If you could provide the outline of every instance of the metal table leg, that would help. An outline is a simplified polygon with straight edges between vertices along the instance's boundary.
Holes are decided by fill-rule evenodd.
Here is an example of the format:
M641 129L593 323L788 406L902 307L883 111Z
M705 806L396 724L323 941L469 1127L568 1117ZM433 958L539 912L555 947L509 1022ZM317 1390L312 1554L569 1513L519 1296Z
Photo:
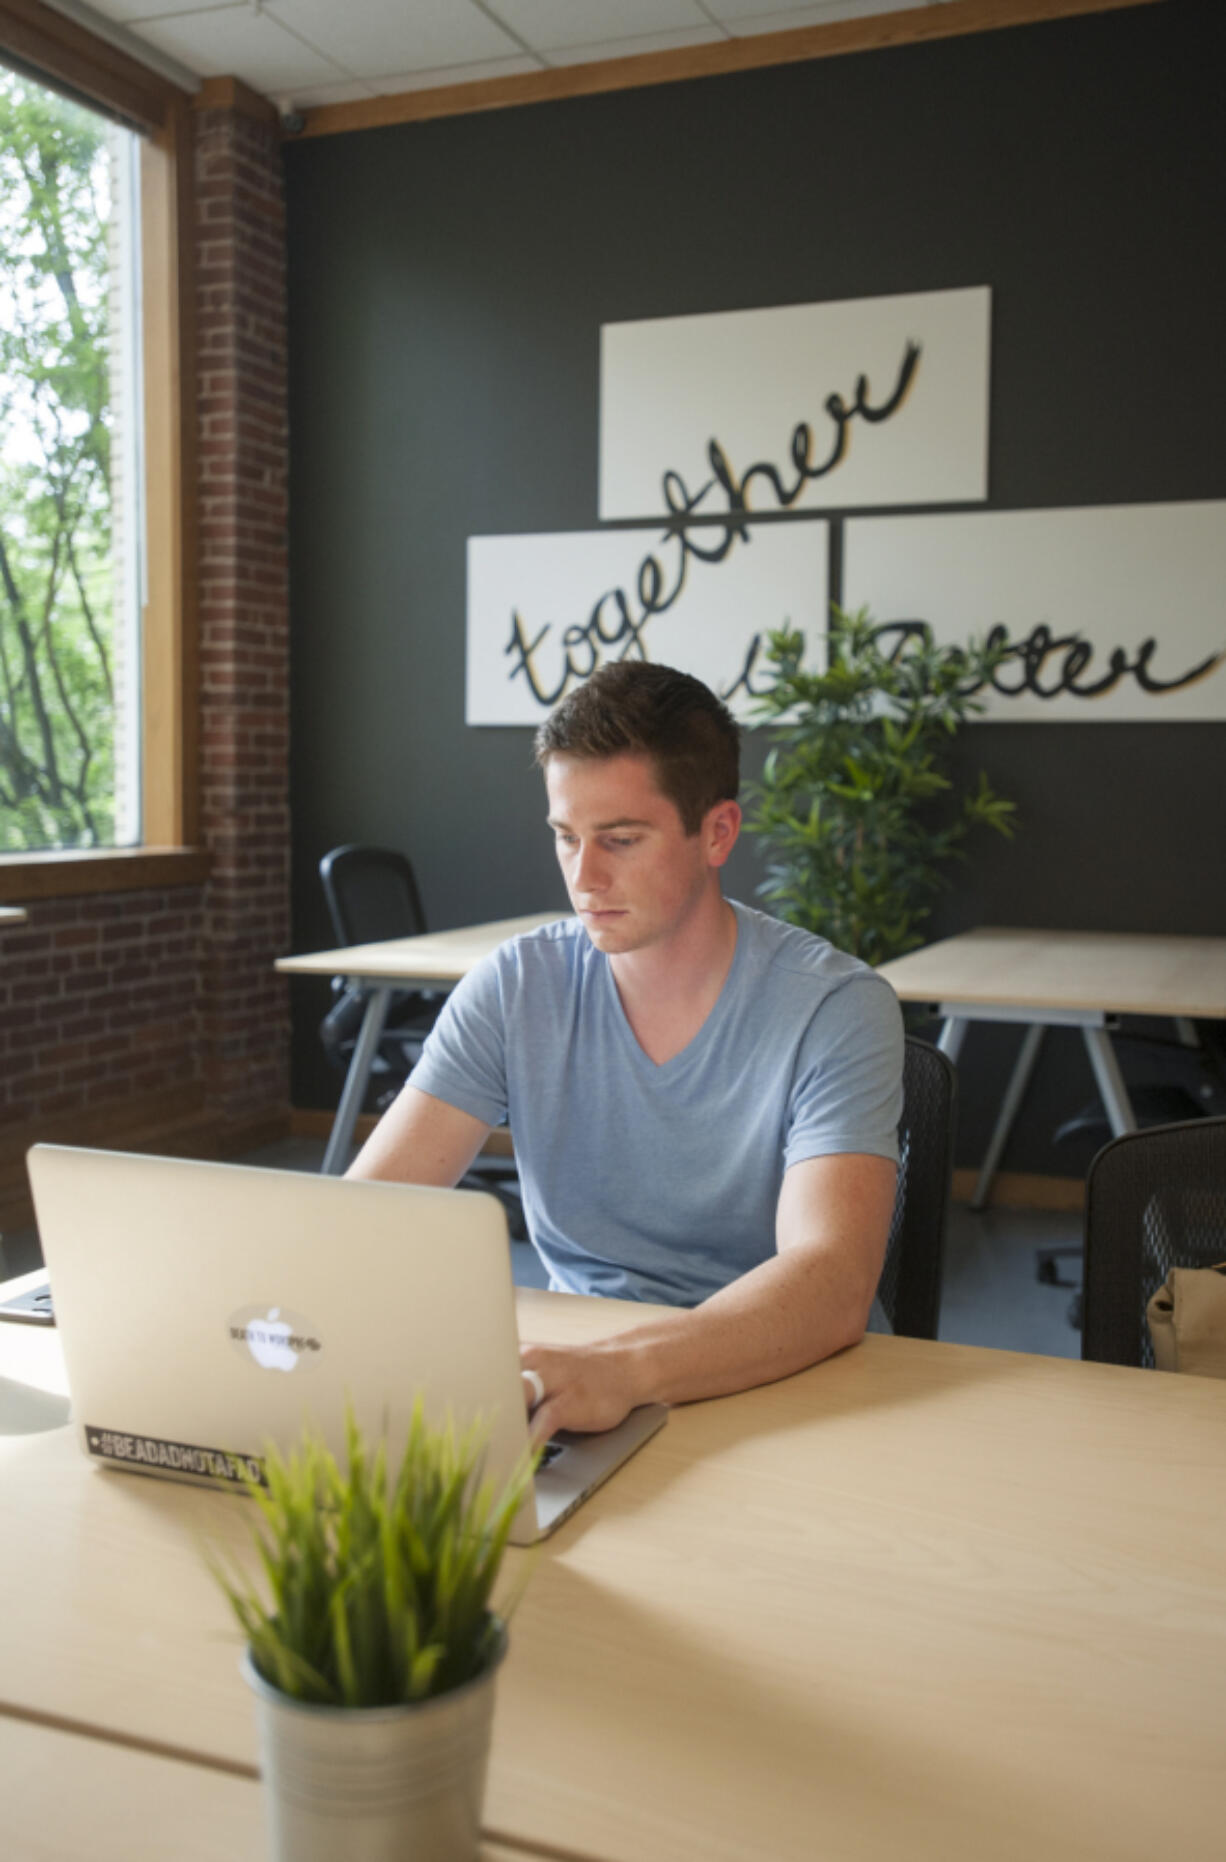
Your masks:
M1137 1129L1137 1122L1110 1035L1103 1027L1084 1026L1082 1032L1100 1096L1106 1109L1113 1136L1118 1137Z
M368 996L363 1020L353 1052L321 1169L321 1174L340 1175L345 1169L357 1119L363 1103L371 1069L383 1030L393 990L391 985L373 987Z
M956 1065L966 1035L968 1023L965 1018L950 1016L944 1020L937 1044L938 1048Z
M1035 1023L1027 1028L1002 1101L989 1145L970 1204L971 1209L980 1210L986 1206L995 1172L1037 1061L1045 1030L1043 1024Z

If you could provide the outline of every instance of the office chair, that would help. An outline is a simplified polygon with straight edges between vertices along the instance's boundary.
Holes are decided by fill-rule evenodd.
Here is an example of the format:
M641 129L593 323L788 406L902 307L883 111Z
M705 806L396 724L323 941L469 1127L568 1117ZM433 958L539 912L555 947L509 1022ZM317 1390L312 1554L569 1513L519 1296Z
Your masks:
M342 947L426 933L427 925L411 862L398 850L348 843L329 851L319 862L319 874L335 935ZM394 1100L414 1066L446 998L447 990L408 989L394 991L371 1073L375 1091L374 1110L381 1114ZM332 980L337 999L319 1026L321 1040L330 1063L342 1072L347 1069L365 1012L365 991L339 977ZM461 1181L461 1187L492 1192L502 1202L513 1239L527 1239L515 1162L504 1157L480 1157Z
M1198 1119L1126 1134L1105 1146L1094 1159L1087 1178L1084 1237L1083 1359L1152 1368L1154 1360L1146 1316L1147 1303L1173 1266L1209 1266L1226 1259L1226 1117Z
M1197 1017L1180 1025L1187 1037L1177 1039L1161 1034L1130 1032L1115 1036L1114 1045L1129 1082L1129 1095L1139 1128L1145 1128L1226 1114L1226 1029L1220 1021ZM1088 1138L1103 1146L1112 1134L1101 1100L1096 1097L1055 1129L1053 1143L1062 1144Z
M1198 1018L1187 1024L1188 1040L1137 1032L1117 1037L1114 1044L1129 1079L1129 1096L1139 1129L1145 1130L1226 1115L1226 1029L1220 1021ZM1091 1141L1098 1148L1104 1146L1112 1134L1101 1099L1095 1098L1055 1130L1054 1145ZM1036 1249L1036 1276L1041 1284L1079 1289L1079 1281L1061 1272L1060 1262L1080 1259L1083 1250L1077 1245ZM1069 1306L1069 1322L1075 1329L1082 1326L1083 1296L1078 1289Z
M406 856L396 850L349 843L329 851L319 862L319 874L337 942L344 946L422 934L427 927L412 866ZM392 1102L418 1057L444 1001L446 991L403 990L394 992L371 1074L376 1091L374 1109L380 1113ZM337 977L332 984L337 999L320 1025L320 1036L328 1061L342 1073L348 1067L365 1009L365 991Z
M899 1131L900 1159L896 1199L878 1295L896 1334L936 1339L940 1306L944 1237L952 1175L958 1075L952 1062L936 1048L909 1035L905 1040L903 1114Z

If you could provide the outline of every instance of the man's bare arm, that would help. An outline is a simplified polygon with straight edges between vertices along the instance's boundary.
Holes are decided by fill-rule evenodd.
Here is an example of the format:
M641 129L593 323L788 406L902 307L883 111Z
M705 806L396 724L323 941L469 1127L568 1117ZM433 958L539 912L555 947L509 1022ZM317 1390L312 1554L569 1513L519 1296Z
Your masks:
M541 1439L561 1428L585 1430L613 1427L636 1405L651 1401L675 1403L726 1394L790 1375L852 1344L862 1337L881 1269L895 1195L896 1169L890 1161L858 1153L806 1160L787 1171L777 1209L776 1255L694 1308L646 1323L584 1348L525 1345L521 1362L540 1375L547 1395L533 1417L533 1432Z
M402 1090L347 1171L348 1178L385 1180L449 1187L457 1183L476 1156L491 1129L486 1123L413 1087L410 1082Z

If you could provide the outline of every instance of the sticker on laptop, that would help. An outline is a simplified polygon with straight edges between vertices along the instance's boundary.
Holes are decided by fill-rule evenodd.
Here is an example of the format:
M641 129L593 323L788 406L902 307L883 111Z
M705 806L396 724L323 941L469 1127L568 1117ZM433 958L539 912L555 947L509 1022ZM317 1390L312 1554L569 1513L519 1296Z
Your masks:
M309 1369L318 1362L323 1350L321 1339L312 1322L301 1314L275 1305L249 1305L236 1310L228 1320L228 1332L232 1345L239 1354L263 1369L286 1373Z
M87 1426L84 1431L90 1455L116 1463L139 1468L159 1468L178 1473L205 1476L239 1485L248 1478L266 1486L263 1461L257 1456Z

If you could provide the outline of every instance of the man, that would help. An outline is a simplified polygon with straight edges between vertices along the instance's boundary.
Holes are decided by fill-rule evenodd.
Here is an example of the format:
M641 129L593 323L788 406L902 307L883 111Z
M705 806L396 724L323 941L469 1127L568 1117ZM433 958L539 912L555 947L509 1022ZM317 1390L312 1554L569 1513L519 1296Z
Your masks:
M662 1302L678 1309L587 1347L525 1345L521 1361L535 1398L534 1434L611 1428L640 1402L674 1403L733 1392L788 1375L856 1342L864 1332L879 1275L894 1200L903 1032L894 992L870 970L818 938L723 898L719 876L740 832L738 730L726 708L695 678L651 663L606 665L561 704L536 734L556 849L576 917L507 943L456 987L407 1085L357 1158L349 1175L448 1185L461 1177L493 1126L507 1118L514 1133L528 1229L558 1288Z

